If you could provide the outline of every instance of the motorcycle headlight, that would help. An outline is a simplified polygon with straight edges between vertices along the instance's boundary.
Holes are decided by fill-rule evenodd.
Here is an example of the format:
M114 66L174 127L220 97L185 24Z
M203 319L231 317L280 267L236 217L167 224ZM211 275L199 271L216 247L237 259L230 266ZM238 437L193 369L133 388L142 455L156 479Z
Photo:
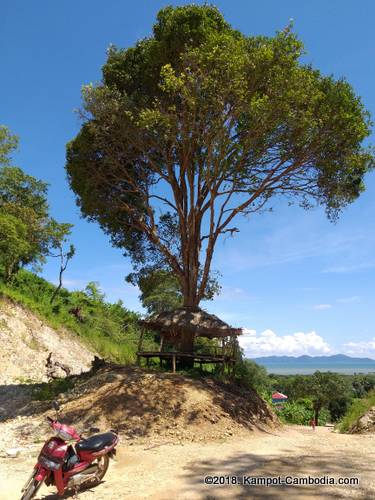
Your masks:
M63 431L65 430L60 429L56 431L56 436L65 441L69 441L72 440L72 437L70 433Z
M61 463L53 461L51 458L48 458L44 455L40 455L38 461L43 467L49 470L57 470L61 467Z

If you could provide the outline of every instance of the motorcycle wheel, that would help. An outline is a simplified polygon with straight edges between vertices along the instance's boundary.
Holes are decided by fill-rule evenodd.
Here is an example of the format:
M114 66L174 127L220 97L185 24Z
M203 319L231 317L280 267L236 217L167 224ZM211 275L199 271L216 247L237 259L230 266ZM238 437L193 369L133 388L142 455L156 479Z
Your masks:
M43 481L38 481L34 479L37 473L37 471L35 471L35 472L32 476L29 481L29 484L26 490L23 494L20 500L31 500L35 495L43 483Z
M96 479L95 481L96 483L100 483L107 471L109 466L109 459L108 455L104 455L98 459L98 471L96 475Z

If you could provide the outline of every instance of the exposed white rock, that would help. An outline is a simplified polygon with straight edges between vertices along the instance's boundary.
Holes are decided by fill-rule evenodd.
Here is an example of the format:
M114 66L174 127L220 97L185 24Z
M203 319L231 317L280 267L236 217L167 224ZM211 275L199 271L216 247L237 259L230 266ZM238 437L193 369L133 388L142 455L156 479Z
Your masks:
M18 384L31 381L36 382L43 382L48 380L46 363L49 353L53 353L54 358L69 368L71 374L78 374L89 369L94 355L82 342L76 335L63 329L56 330L46 325L36 316L19 305L17 305L6 299L0 299L0 385Z

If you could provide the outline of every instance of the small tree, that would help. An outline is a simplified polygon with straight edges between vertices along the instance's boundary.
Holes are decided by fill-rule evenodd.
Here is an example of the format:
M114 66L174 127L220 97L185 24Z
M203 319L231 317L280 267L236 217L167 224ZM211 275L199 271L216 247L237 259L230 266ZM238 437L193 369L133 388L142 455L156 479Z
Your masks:
M323 407L327 408L335 402L342 402L344 400L348 400L350 395L350 386L347 380L338 374L334 373L316 371L309 379L307 390L307 394L312 397L313 401L314 417L317 425L318 425L320 412Z
M59 280L58 285L54 291L52 295L50 300L50 304L52 304L59 292L63 285L62 278L65 271L69 262L73 257L75 253L75 247L71 244L68 251L64 251L62 243L58 244L58 253L51 256L59 258L60 262Z
M233 29L215 7L190 5L182 7L167 7L159 12L152 36L125 50L110 47L101 85L87 85L83 91L82 129L67 149L67 170L70 183L84 216L97 221L110 236L114 245L122 248L138 268L146 265L171 271L179 282L185 306L196 307L205 296L215 247L220 238L238 232L235 221L239 215L250 216L272 206L272 201L283 198L300 203L305 209L317 204L324 206L333 220L342 208L357 198L364 188L363 177L374 164L372 153L362 148L362 141L371 133L369 115L346 80L322 76L320 72L299 62L304 47L288 27L274 37L246 36Z
M84 291L87 297L92 301L98 303L104 303L105 295L101 290L99 282L94 281L90 281L86 286Z

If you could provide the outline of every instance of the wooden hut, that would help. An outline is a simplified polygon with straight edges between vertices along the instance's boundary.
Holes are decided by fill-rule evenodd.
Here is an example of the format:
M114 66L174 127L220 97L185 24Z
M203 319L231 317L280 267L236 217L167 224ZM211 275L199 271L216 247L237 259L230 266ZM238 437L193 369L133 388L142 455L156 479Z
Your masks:
M223 368L233 366L238 348L237 337L243 330L239 328L233 328L217 317L199 308L190 308L182 307L172 311L162 312L140 321L142 329L137 355L138 364L143 357L147 362L151 358L159 358L160 362L167 359L172 360L172 369L175 373L178 360L191 364L198 363L201 365L207 363L222 364ZM157 332L160 337L159 351L142 351L143 334L145 329ZM194 339L198 337L205 337L209 339L218 339L219 341L212 352L195 352Z

